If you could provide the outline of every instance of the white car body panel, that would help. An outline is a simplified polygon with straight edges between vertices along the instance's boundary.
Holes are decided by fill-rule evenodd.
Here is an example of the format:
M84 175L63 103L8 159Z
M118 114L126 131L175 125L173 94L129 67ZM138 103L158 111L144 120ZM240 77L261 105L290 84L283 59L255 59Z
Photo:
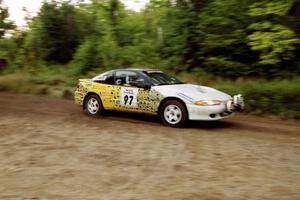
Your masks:
M189 120L202 120L209 121L222 119L231 116L233 113L226 114L227 110L227 106L226 105L228 101L232 101L232 97L230 95L209 87L190 84L178 84L174 85L153 86L152 89L156 91L162 95L166 98L172 97L174 98L178 98L183 101L186 105L189 117ZM219 100L223 102L221 105L209 106L198 106L194 103L202 100Z
M176 85L175 85L153 86L152 88L164 96L169 97L171 96L179 98L185 101L186 100L196 101L203 100L216 100L227 101L233 98L229 95L215 89L209 87L190 84L178 84Z

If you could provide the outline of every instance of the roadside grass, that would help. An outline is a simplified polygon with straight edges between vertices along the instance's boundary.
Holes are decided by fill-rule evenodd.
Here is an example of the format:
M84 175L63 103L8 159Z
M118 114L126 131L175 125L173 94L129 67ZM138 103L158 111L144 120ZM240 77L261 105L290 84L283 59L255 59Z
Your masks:
M300 79L295 79L293 80L283 80L265 81L265 80L245 82L241 84L236 84L232 85L228 84L223 84L219 83L215 85L215 87L228 93L233 95L234 94L240 93L244 95L246 104L246 111L250 113L255 114L261 115L268 114L276 115L280 117L295 118L300 119Z
M185 73L187 72L175 75L180 79L186 82L209 86L225 92L231 95L240 94L244 94L246 105L246 113L258 115L273 115L282 118L289 118L300 119L300 78L298 77L288 80L283 80L243 79L231 80L213 76L208 74L200 73ZM95 76L97 72L91 72L86 75L77 75L73 72L71 67L52 66L51 68L45 68L33 71L28 70L24 71L21 70L11 74L0 75L0 91L14 91L12 92L40 95L46 95L60 98L73 99L73 93L79 78L89 78Z
M30 77L28 73L18 72L18 73L3 75L4 76L0 76L0 91L11 91L19 93L39 94L44 95L48 93L48 89L46 85L37 85L30 81Z
M296 77L292 79L287 80L287 79L270 80L260 79L244 79L240 78L235 80L231 80L213 76L201 73L191 74L184 73L177 76L182 78L183 81L212 87L227 93L231 95L240 94L244 96L246 105L245 112L257 115L274 115L281 118L289 118L300 119L300 77Z
M76 86L77 80L78 79L74 79L65 73L58 70L54 70L44 69L45 70L35 71L34 73L26 71L18 71L14 73L10 74L0 75L0 91L10 91L18 93L30 94L37 95L44 95L61 98L72 99L75 86Z

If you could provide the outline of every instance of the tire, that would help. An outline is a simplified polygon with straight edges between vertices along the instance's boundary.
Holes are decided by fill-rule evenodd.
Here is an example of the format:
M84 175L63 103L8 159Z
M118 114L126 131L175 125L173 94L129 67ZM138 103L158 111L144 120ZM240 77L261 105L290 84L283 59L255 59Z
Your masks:
M99 96L94 94L92 94L88 96L85 101L85 112L89 115L95 117L97 117L103 114L104 110L102 102Z
M169 100L162 105L160 112L160 116L162 121L164 125L175 128L179 128L184 126L186 123L188 119L188 116L186 108L184 104L179 101L175 100Z

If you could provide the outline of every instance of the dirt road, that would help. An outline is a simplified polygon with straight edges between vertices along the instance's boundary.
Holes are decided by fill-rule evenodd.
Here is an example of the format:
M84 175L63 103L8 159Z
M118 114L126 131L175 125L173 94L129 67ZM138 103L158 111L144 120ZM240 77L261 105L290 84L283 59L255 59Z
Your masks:
M87 200L219 200L259 199L300 200L300 127L299 122L285 122L247 116L237 116L230 120L213 123L191 123L188 129L174 129L162 126L158 120L154 117L133 116L128 118L126 114L110 114L102 118L96 119L88 117L71 101L4 93L0 93L0 200L46 199Z

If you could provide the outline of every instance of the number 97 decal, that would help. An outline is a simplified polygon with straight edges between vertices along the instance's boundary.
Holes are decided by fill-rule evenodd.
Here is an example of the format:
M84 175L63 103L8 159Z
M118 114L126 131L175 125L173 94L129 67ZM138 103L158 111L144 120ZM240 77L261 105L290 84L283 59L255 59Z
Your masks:
M124 98L124 104L127 105L132 105L132 102L134 97L132 96L125 95Z
M137 107L137 101L138 89L132 89L122 88L121 91L120 99L121 105L126 106L133 107Z

